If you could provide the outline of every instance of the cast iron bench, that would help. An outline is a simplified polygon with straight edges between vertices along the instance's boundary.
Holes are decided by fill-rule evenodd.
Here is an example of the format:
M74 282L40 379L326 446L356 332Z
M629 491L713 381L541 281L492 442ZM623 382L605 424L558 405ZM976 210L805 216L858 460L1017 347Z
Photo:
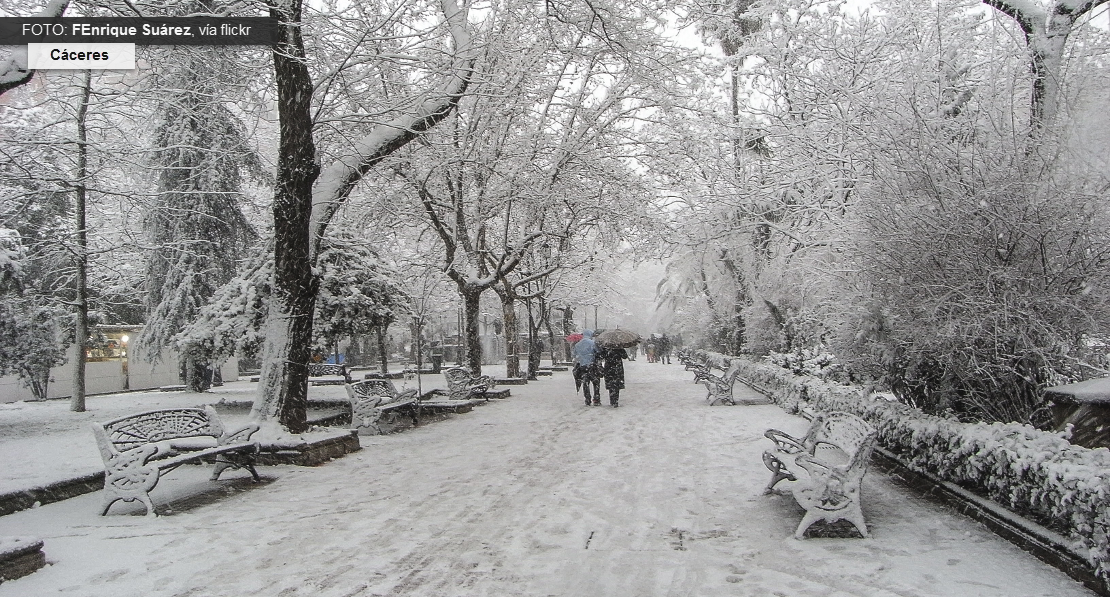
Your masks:
M341 364L334 364L312 363L308 365L308 374L310 383L314 385L331 385L350 384L352 380L349 372L345 365Z
M475 376L465 368L456 367L443 370L443 374L446 380L448 398L454 400L468 400L474 398L483 398L488 400L487 392L495 385L494 380L488 376Z
M692 371L694 375L694 383L702 383L707 375L711 373L713 368L712 359L708 353L703 353L699 355L691 355L685 360L679 359L684 365L684 369L688 371Z
M156 485L162 473L170 471L183 464L205 461L215 463L211 479L216 480L227 467L246 468L257 482L259 477L254 467L255 456L259 450L259 443L249 439L260 427L257 423L250 423L234 431L227 431L213 408L207 404L204 408L186 408L153 410L91 425L105 465L104 498L101 515L106 515L114 501L141 501L146 507L148 516L155 516L149 493Z
M701 382L707 387L707 401L710 406L720 404L735 405L733 394L733 388L740 372L740 361L734 358L729 367L721 376L715 375L710 371L701 375Z
M832 412L814 418L804 438L795 438L779 430L769 429L764 435L775 443L776 449L763 452L763 461L773 475L764 493L770 493L780 481L790 481L792 494L806 512L795 533L795 538L800 539L811 525L820 520L831 523L844 518L853 524L863 537L869 536L860 506L860 486L868 467L870 456L876 442L876 430L864 420L850 413Z
M410 389L399 392L389 379L369 379L345 386L350 401L352 414L351 428L358 430L372 429L379 434L383 433L379 423L384 417L391 422L404 413L411 419L414 426L419 424L420 406L416 389Z

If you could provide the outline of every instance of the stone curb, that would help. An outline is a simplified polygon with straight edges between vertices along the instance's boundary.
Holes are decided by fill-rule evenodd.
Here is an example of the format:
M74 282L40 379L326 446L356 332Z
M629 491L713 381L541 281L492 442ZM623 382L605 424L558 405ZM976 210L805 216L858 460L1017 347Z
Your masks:
M943 504L962 514L982 523L996 533L1044 562L1057 568L1099 595L1110 597L1110 588L1096 576L1091 566L1082 555L1072 549L1066 537L1039 524L1029 520L990 500L973 493L953 483L939 479L930 474L914 470L894 454L880 447L876 447L873 461L881 470L898 483L914 490L930 500Z
M45 554L42 550L44 544L42 540L29 537L14 537L14 544L8 549L0 552L0 582L17 579L30 574L45 566L46 562Z
M42 505L56 502L103 489L104 471L100 471L87 475L54 483L46 486L2 494L0 494L0 516L35 507L35 503Z
M55 502L102 490L104 485L104 471L100 471L87 475L54 483L46 486L2 494L0 494L0 516ZM258 456L257 464L264 466L282 464L289 464L303 466L317 466L331 460L361 449L357 434L353 432L340 436L326 438L322 440L281 449L266 449L265 445Z

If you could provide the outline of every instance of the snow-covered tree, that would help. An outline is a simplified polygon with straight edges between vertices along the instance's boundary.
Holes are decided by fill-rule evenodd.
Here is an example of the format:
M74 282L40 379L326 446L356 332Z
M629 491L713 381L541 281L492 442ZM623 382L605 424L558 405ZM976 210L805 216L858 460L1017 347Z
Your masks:
M347 232L334 234L325 241L318 261L320 289L316 307L312 348L316 355L324 355L332 351L340 340L356 335L382 331L398 318L408 313L411 299L401 287L400 276L388 266L365 239L359 239ZM265 251L247 263L239 275L220 288L210 302L201 309L199 315L174 338L174 345L182 353L199 362L218 362L231 356L256 357L263 345L266 319L272 298L274 269L271 252Z
M281 124L275 197L273 202L275 267L273 293L267 320L259 393L251 414L260 419L277 420L293 433L306 429L307 407L307 364L311 355L312 323L319 282L312 271L327 230L335 214L357 184L380 161L447 117L469 86L471 58L466 9L460 9L454 0L441 0L443 24L454 43L455 55L447 59L442 77L429 85L430 91L405 98L391 109L393 117L386 122L361 112L342 116L344 122L356 121L364 130L376 121L381 123L335 147L328 166L321 168L323 155L317 153L312 105L314 86L306 55L302 23L303 6L301 0L282 0L271 5L271 14L284 22L273 50L278 112ZM345 7L354 21L366 25L351 42L349 59L337 65L323 65L325 84L315 87L327 93L331 82L347 69L353 73L379 61L363 58L362 47L372 54L367 38L380 38L371 30L410 29L389 18L373 25L357 5Z
M202 306L235 274L237 263L256 234L241 210L243 174L261 175L259 160L246 141L243 123L227 106L223 91L230 78L220 51L206 48L174 48L174 64L158 83L161 98L156 109L161 119L154 132L154 165L157 170L157 192L149 204L144 224L148 248L146 260L146 323L135 345L153 361L159 361L185 325L195 319ZM217 363L199 362L184 356L185 386L192 391L205 391L211 377L205 373Z

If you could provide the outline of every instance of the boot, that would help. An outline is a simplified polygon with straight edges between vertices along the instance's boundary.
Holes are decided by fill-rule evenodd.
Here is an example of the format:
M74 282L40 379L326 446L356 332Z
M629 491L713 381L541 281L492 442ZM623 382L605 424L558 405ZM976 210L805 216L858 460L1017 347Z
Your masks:
M598 398L594 398L592 404L595 406L600 406L601 404L600 399Z
M611 401L610 405L611 405L612 408L618 408L618 402L616 401Z

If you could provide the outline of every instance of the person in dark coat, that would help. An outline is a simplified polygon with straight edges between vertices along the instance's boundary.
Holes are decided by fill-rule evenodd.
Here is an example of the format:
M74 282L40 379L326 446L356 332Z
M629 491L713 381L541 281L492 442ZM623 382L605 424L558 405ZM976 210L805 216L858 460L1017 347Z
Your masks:
M619 396L620 390L625 387L625 376L623 360L629 358L626 350L622 348L603 348L598 351L601 362L601 373L605 382L605 386L609 394L610 406L614 408L618 407Z
M662 334L657 343L657 352L658 362L666 364L670 364L671 360L670 359L672 347L670 337L669 339L666 333Z

